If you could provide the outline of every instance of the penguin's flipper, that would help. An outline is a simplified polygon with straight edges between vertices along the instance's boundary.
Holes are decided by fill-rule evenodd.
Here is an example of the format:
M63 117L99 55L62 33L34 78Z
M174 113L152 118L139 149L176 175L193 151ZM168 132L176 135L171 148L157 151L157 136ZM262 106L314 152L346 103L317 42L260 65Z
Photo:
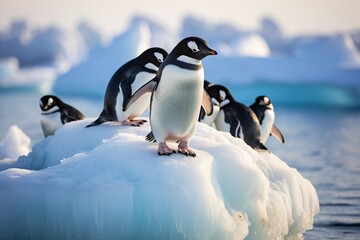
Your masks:
M230 134L235 137L239 138L243 138L243 136L241 136L242 127L240 122L237 118L231 117L230 118Z
M205 114L206 114L204 109L205 108L201 107L198 119L199 123L200 122L205 118Z
M134 74L131 78L126 78L120 83L120 87L123 95L123 103L122 107L124 108L126 103L128 102L131 97L132 91L131 84L134 80L135 76Z
M271 135L275 137L279 142L284 143L285 141L285 140L282 133L280 131L275 125L274 123L273 126L271 130Z
M73 111L64 110L61 115L61 120L63 123L63 124L74 121L81 120L85 118L83 114L77 110L76 109L72 109Z
M123 111L125 111L135 102L142 96L147 93L151 93L156 87L158 82L154 80L152 80L145 84L136 91L126 103L124 103Z
M209 117L213 112L213 105L211 99L209 95L205 89L203 89L202 105L205 111L205 112Z

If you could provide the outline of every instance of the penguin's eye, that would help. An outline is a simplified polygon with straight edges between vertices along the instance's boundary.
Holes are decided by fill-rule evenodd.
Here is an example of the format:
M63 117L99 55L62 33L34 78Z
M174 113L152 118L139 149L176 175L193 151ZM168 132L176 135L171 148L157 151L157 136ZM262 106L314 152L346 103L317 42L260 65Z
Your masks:
M188 42L188 47L195 53L200 51L197 44L193 41L189 41L191 42Z
M157 52L154 53L154 54L158 61L161 63L163 62L163 55Z
M270 104L270 99L268 97L264 97L264 98L260 100L259 104L262 106L265 106Z
M224 91L220 90L219 93L220 98L223 102L224 99L226 99L226 93Z
M53 100L54 99L50 98L49 97L47 105L50 106L52 105L53 101Z

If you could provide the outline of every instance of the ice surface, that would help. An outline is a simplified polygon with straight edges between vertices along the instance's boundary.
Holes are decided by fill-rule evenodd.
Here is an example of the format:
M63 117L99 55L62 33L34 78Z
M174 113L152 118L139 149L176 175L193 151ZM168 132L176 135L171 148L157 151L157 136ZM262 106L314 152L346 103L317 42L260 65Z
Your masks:
M5 169L7 168L17 160L19 156L26 155L30 152L30 145L31 141L29 137L17 126L16 125L12 125L9 129L5 137L0 143L0 170Z
M20 157L13 167L0 172L0 238L65 239L244 239L266 239L301 238L305 231L312 228L313 219L319 210L317 194L312 184L284 162L270 152L256 152L241 140L200 123L190 144L197 154L195 158L177 154L169 156L157 156L157 145L144 141L144 137L150 130L148 123L141 127L129 127L108 123L94 128L84 128L95 119L88 119L64 125L52 136L35 145L28 156Z

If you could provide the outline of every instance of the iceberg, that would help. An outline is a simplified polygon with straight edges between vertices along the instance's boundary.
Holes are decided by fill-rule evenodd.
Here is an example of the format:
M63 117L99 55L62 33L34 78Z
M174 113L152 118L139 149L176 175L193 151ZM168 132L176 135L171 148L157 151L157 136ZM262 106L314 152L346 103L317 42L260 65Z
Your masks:
M317 35L286 37L279 26L272 18L266 17L262 20L260 30L249 30L239 29L230 23L215 24L192 17L185 17L179 31L175 34L163 26L143 17L138 17L133 18L126 30L112 40L111 45L93 48L85 60L57 78L53 89L55 93L82 96L103 97L106 86L113 73L122 65L149 47L161 47L170 51L180 38L195 35L203 38L219 53L218 57L204 60L205 78L212 82L232 87L243 87L248 90L254 86L254 90L250 92L252 101L255 96L267 94L284 105L329 106L352 108L358 108L360 96L360 58L357 46L359 39L357 32L351 33L342 33L321 36ZM83 30L88 43L92 37L97 38L91 30ZM297 93L296 102L290 102L287 92ZM268 89L269 85L275 94L271 95ZM336 94L331 98L327 97L329 92ZM304 91L296 91L300 88Z
M144 137L151 130L148 122L142 127L131 127L110 123L91 128L84 128L95 119L87 119L65 124L53 135L34 145L28 156L22 156L9 168L0 172L0 239L7 239L201 239L301 239L304 232L312 228L314 216L319 212L319 204L316 191L312 184L295 169L290 167L286 163L270 152L252 150L242 139L234 138L228 133L218 131L202 123L198 123L191 145L198 155L194 158L178 154L167 156L157 156L157 145L145 142Z
M68 71L70 67L79 63L85 56L88 50L100 44L100 37L88 24L82 23L77 31L67 31L54 27L50 27L43 29L33 29L24 21L14 21L8 30L0 33L0 90L19 89L33 90L45 93L51 92L57 75L61 74Z
M20 68L18 58L13 57L6 58L0 59L0 90L7 90L18 89L33 90L45 93L50 92L55 81L57 71L54 67L46 66L29 67L25 68Z

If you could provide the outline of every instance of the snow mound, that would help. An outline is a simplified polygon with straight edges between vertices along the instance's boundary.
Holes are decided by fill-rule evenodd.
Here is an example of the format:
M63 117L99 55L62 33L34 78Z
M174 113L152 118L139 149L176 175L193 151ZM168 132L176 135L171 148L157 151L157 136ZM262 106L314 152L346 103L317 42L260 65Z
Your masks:
M16 161L19 156L26 155L30 152L31 148L30 147L31 141L29 137L17 126L16 125L12 125L9 129L5 137L0 143L0 170L7 168L11 164Z
M239 139L199 123L191 145L198 155L194 158L178 154L167 156L157 156L157 145L145 142L144 137L150 130L148 123L140 128L109 124L91 128L84 127L95 119L87 119L63 125L54 135L35 145L28 156L19 158L13 168L0 172L0 234L0 238L65 239L244 239L263 239L302 238L302 233L312 228L313 219L319 210L318 198L315 190L311 183L273 154L268 152L256 152Z

